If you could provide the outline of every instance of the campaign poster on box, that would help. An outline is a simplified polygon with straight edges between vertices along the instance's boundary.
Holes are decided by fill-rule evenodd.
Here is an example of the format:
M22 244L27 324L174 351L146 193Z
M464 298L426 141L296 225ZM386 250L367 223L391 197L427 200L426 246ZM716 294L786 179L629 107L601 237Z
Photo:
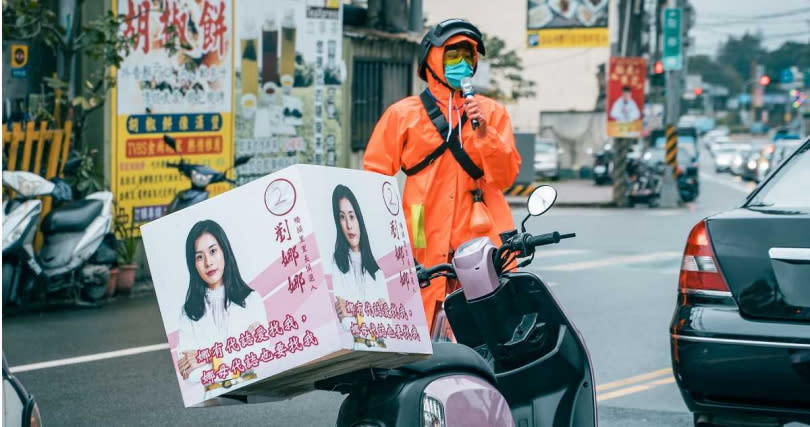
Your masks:
M146 224L141 229L152 276L185 406L193 406L261 381L273 382L272 377L291 369L319 362L352 351L430 354L431 346L400 203L400 196L394 179L373 173L325 167L297 165L252 182L204 202Z

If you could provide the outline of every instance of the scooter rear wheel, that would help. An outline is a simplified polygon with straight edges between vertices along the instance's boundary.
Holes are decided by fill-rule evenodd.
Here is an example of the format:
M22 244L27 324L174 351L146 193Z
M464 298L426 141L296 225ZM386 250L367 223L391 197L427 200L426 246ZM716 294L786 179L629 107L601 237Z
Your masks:
M3 261L2 266L2 303L4 308L8 302L10 294L14 276L14 266L11 262L7 261Z

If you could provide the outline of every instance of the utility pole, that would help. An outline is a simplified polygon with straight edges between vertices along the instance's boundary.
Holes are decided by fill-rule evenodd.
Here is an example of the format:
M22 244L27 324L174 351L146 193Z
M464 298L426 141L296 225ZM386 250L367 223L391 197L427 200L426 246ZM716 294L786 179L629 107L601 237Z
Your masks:
M620 16L620 38L618 46L618 56L640 56L642 40L641 36L643 9L643 0L620 0L619 6ZM627 206L627 175L626 171L628 150L634 139L630 138L615 138L614 144L613 190L613 202L618 206Z
M669 2L674 8L664 9L662 21L664 32L664 53L673 46L671 30L677 26L678 49L680 58L678 66L672 67L671 63L667 63L665 57L666 81L666 98L665 123L667 128L676 130L674 135L670 134L669 139L674 138L677 142L677 127L681 114L681 100L683 89L683 83L685 63L684 41L687 37L685 24L683 19L686 0L675 0ZM673 170L665 172L662 178L662 186L660 202L660 206L664 208L673 208L680 205L680 197L678 193L676 179L676 171L673 167ZM677 167L676 161L673 166ZM677 145L675 149L677 153Z

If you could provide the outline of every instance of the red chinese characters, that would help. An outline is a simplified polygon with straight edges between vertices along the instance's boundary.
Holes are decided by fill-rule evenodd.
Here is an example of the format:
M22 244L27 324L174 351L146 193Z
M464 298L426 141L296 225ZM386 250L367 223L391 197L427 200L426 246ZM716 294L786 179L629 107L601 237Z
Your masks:
M134 39L135 43L135 49L141 48L144 53L148 53L150 41L149 38L149 22L150 2L147 0L143 0L137 3L132 0L128 0L127 5L127 12L124 19L125 25L122 35L126 38Z
M181 45L188 45L188 40L186 36L186 30L188 15L185 11L181 13L178 7L177 1L166 1L164 10L159 19L164 28L163 34L164 38L163 43L167 45L170 41L170 33L169 28L171 28L178 37Z
M200 24L203 34L203 44L202 48L204 52L218 51L219 55L223 55L225 47L224 39L227 29L225 22L225 3L221 0L218 7L205 0L203 7L202 16L200 20Z
M296 245L285 250L281 250L282 262L282 266L286 268L289 264L293 263L296 266L298 266L298 261L299 257L298 248Z
M293 316L288 314L285 318L283 325L285 331L289 331L296 330L300 327L299 326L297 322Z
M292 240L289 225L287 220L282 221L284 222L279 222L275 227L275 236L276 242L283 243L286 241Z
M297 273L288 277L288 290L290 293L294 293L299 290L303 294L305 281L303 273Z

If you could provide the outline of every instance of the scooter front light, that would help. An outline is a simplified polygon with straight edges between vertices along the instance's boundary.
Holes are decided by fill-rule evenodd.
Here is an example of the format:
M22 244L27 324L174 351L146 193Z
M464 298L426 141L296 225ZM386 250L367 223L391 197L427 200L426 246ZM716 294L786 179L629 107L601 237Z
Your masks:
M430 396L424 395L422 400L423 414L422 423L422 427L446 427L446 423L443 406L440 401Z
M191 173L191 180L194 187L201 188L205 188L211 181L213 177L212 175L205 174L192 170Z
M4 236L2 244L4 249L10 246L14 243L21 237L24 230L22 228L18 228L11 231L5 236Z

